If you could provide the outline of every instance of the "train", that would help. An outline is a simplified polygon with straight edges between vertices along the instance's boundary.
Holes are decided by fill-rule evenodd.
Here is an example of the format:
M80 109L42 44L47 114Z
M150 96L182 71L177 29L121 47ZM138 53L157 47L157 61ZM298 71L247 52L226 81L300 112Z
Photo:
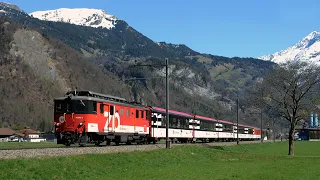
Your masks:
M112 96L91 91L68 91L64 96L60 97L54 98L54 127L57 144L62 144L66 146L73 144L78 144L83 147L87 144L94 144L98 146L105 141L107 146L114 142L117 146L121 143L130 144L134 143L141 144L145 144L156 143L166 138L166 109L158 107L144 105L134 102L130 102L123 98ZM169 117L168 135L170 142L175 143L205 142L224 141L235 141L238 133L240 141L249 141L260 140L261 136L261 131L259 128L242 124L236 124L232 122L199 115L190 113L176 111L168 109Z

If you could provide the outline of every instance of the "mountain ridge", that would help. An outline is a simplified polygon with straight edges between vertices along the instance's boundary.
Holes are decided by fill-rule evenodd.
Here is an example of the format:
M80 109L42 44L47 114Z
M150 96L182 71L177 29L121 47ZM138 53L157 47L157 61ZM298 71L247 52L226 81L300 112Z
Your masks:
M37 11L36 11L29 14L31 16L38 19L42 20L60 22L64 22L73 24L78 25L87 26L96 28L100 27L109 29L114 28L117 20L121 20L116 17L107 13L103 10L102 9L84 8L61 8L53 10Z
M277 63L284 63L288 61L296 61L296 60L312 62L318 64L320 64L320 32L318 31L313 31L293 45L284 50L274 53L270 55L266 55L258 57L260 59L270 61Z

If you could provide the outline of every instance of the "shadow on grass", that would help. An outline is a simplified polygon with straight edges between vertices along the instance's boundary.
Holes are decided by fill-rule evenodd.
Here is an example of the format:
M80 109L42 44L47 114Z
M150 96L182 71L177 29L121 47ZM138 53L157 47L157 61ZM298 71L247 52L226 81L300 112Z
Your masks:
M222 150L226 150L224 146L213 146L205 144L201 145L204 147L210 148L208 149Z
M221 146L211 146L208 148L219 150L225 150L225 147Z

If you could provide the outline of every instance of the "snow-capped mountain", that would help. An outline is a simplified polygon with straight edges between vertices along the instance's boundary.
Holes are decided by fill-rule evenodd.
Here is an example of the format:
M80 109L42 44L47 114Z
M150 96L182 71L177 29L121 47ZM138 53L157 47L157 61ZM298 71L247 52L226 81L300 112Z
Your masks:
M94 27L100 27L110 29L114 27L116 23L119 19L114 16L107 13L103 10L86 8L76 8L72 9L68 8L59 8L61 9L42 11L37 11L29 14L29 15L39 19L41 20L52 21L56 21L69 23L78 25Z
M296 60L313 62L319 64L320 64L320 32L316 31L313 31L308 35L301 40L299 42L285 50L269 55L259 57L259 59L272 61L276 63L284 63L284 62Z
M0 2L0 11L3 13L7 12L4 10L10 8L21 12L25 12L23 11L17 6L16 5L5 2Z

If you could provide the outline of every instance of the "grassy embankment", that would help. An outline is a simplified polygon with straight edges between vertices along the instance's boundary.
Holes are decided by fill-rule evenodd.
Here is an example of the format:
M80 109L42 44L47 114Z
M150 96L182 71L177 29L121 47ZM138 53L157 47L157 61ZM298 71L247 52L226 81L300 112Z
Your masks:
M295 142L295 151L296 157L290 157L286 156L288 147L287 142L278 142L274 143L252 144L234 146L220 146L216 147L206 146L174 146L171 150L161 149L152 151L140 152L120 153L100 155L85 155L70 157L5 160L0 160L0 179L149 179L211 179L269 179L317 179L320 175L319 166L317 165L320 160L320 142Z

